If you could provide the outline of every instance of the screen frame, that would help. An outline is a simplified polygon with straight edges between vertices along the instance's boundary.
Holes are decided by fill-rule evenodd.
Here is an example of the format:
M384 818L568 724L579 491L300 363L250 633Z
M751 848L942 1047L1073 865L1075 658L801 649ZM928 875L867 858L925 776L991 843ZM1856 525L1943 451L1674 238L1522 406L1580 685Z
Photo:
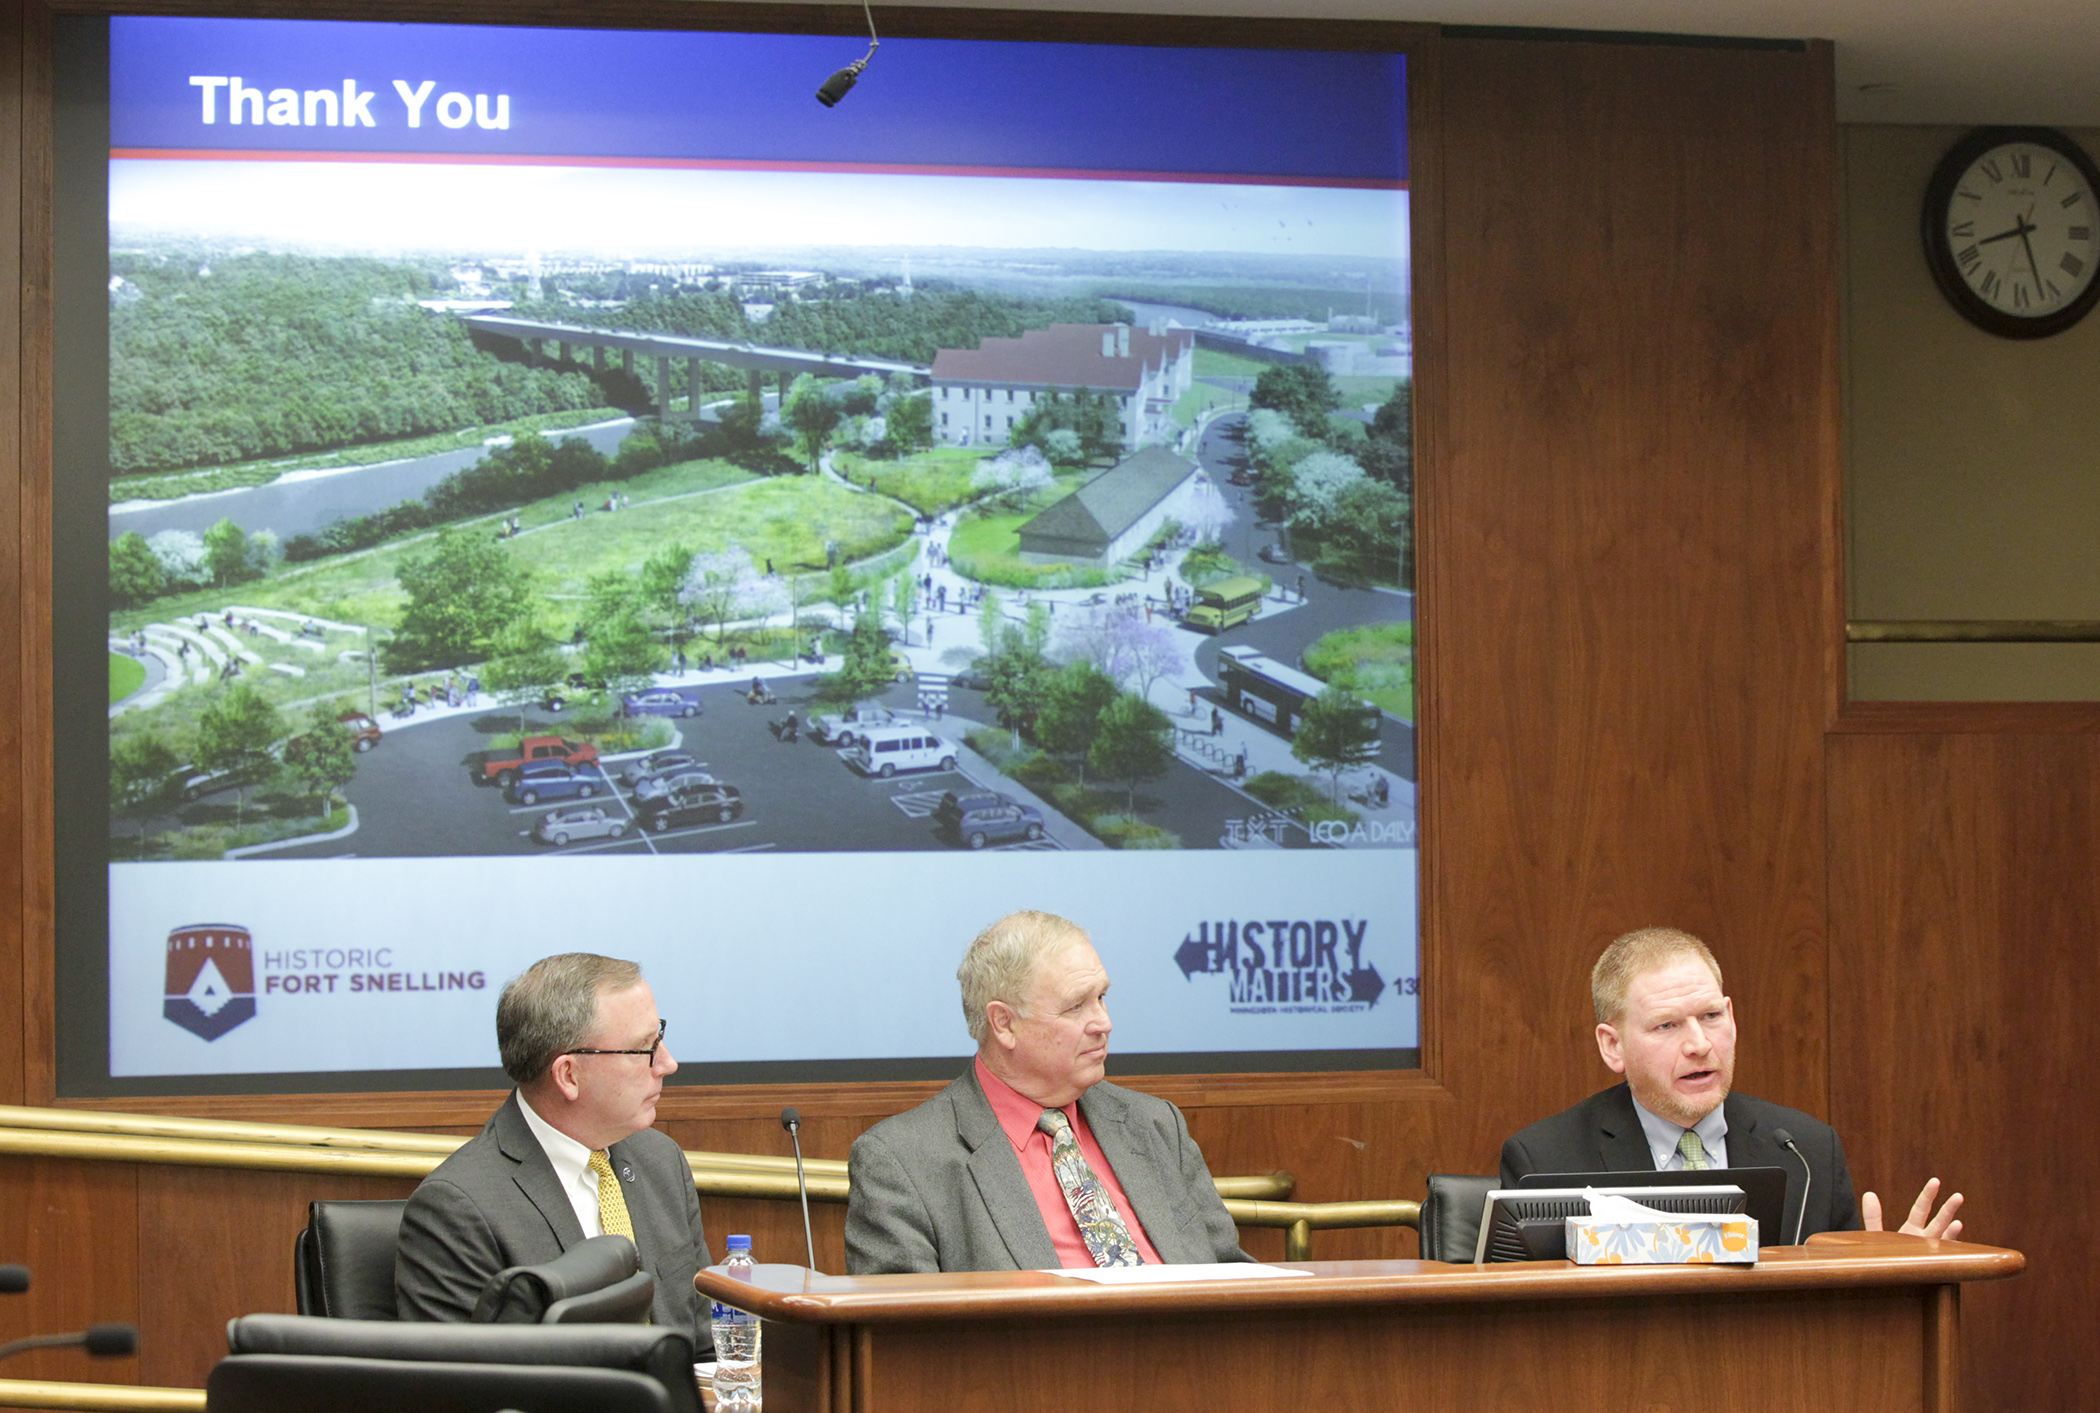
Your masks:
M1057 41L1070 43L1348 49L1391 52L1407 56L1414 335L1420 373L1415 380L1417 622L1425 621L1436 575L1433 455L1441 400L1441 229L1435 201L1440 168L1434 26L1361 22L897 7L876 17L884 36ZM438 22L545 27L755 31L852 36L864 30L860 12L841 7L635 3L604 6L550 5L523 16L488 4L378 4L284 5L59 5L30 7L47 43L29 49L31 103L53 99L53 17L133 14ZM478 1121L502 1082L494 1070L351 1075L317 1086L318 1076L240 1076L224 1093L188 1077L159 1084L127 1080L122 1098L80 1093L64 1101L82 1107L262 1115L282 1107L276 1096L295 1088L333 1122L401 1121L405 1104L425 1123ZM76 1028L60 1025L58 991L83 978L61 971L54 934L56 778L78 778L56 757L28 764L24 805L30 845L25 883L25 927L24 978L31 988L23 1072L31 1103L55 1101L60 1045L81 1042ZM1342 1102L1440 1096L1435 988L1424 988L1420 1005L1420 1069L1116 1075L1118 1079L1189 1105ZM54 566L51 542L53 383L77 367L54 342L50 279L24 305L24 350L42 349L54 374L31 392L23 423L42 433L24 442L25 622L48 624L55 641L68 568ZM939 1079L843 1082L813 1075L810 1082L676 1085L665 1093L665 1118L749 1116L775 1110L784 1098L813 1113L889 1113L938 1089ZM25 290L38 289L34 266L57 279L63 262L49 223L57 165L50 125L31 122L22 161L26 189L43 199L44 220L25 222ZM1441 972L1436 925L1435 730L1420 756L1419 973ZM23 736L50 739L57 716L58 659L48 642L24 644L48 692L25 691L42 711L24 713ZM1417 725L1435 716L1434 624L1418 657Z

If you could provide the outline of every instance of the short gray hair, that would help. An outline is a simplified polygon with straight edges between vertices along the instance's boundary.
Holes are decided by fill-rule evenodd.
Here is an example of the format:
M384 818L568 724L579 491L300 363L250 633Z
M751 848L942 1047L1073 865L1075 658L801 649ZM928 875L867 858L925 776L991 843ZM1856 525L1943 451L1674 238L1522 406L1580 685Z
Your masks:
M973 940L956 972L970 1037L981 1045L988 1034L986 1008L991 1001L1000 1000L1025 1015L1025 996L1047 954L1062 943L1091 940L1084 928L1060 916L1026 909L1006 916L985 929Z
M527 1086L542 1077L559 1055L582 1045L597 1020L600 993L621 990L641 981L641 967L634 962L581 952L553 955L537 962L505 986L497 1005L497 1035L503 1068L514 1083Z

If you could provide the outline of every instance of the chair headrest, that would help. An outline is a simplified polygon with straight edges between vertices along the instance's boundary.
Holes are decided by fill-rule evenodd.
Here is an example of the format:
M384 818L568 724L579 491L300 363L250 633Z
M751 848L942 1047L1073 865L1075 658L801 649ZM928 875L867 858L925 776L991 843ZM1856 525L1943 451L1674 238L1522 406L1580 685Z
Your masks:
M537 1323L554 1303L598 1291L627 1280L639 1271L640 1261L635 1243L623 1236L605 1235L584 1240L552 1261L532 1266L511 1267L499 1272L482 1293L469 1319L474 1323Z

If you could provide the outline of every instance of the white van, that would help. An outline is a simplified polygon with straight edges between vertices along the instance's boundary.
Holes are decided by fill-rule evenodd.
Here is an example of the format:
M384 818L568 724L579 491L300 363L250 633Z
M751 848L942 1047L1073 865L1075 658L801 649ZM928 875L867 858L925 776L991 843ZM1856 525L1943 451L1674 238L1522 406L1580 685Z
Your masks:
M840 754L863 773L887 778L903 770L952 770L956 767L955 746L935 735L924 722L873 727L865 732L857 744Z

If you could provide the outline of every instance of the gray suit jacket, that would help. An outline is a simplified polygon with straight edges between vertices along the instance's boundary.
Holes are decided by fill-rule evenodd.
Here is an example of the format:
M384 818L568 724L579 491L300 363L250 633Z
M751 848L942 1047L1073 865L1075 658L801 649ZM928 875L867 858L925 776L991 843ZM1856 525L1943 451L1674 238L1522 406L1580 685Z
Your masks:
M402 1319L465 1321L488 1282L503 1268L548 1262L585 1238L576 1215L513 1093L479 1134L450 1156L419 1185L404 1211L395 1276L397 1309ZM608 1149L613 1170L620 1176L642 1263L657 1279L653 1318L659 1325L690 1333L702 1358L712 1350L706 1303L695 1290L694 1278L709 1257L691 1170L676 1142L654 1129L644 1129Z
M1802 1239L1819 1232L1858 1229L1860 1219L1841 1141L1834 1130L1809 1114L1732 1092L1724 1102L1728 1160L1731 1167L1780 1167L1788 1174L1782 1232L1759 1234L1763 1245L1791 1244L1798 1221ZM1622 1083L1519 1132L1503 1145L1501 1166L1503 1185L1512 1188L1526 1173L1651 1172L1656 1168L1627 1085ZM1812 1177L1804 1194L1803 1161L1772 1138L1774 1128L1787 1128L1803 1154Z
M849 1162L850 1190L846 1227L847 1265L850 1274L1057 1268L1060 1260L1011 1144L978 1083L973 1068L926 1103L874 1126L853 1143ZM1086 1091L1078 1102L1142 1229L1163 1261L1170 1263L1249 1261L1237 1244L1237 1233L1178 1109L1165 1101L1102 1081Z

